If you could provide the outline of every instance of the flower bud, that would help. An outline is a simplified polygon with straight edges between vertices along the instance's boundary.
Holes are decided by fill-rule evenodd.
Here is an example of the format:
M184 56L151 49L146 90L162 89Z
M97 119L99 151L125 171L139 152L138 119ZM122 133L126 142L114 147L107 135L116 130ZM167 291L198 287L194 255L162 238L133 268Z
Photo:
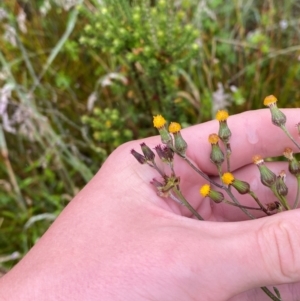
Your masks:
M174 147L178 154L184 157L186 153L187 145L187 144L183 138L182 137L180 132L181 128L180 124L175 122L171 122L171 123L169 126L169 132L173 134L174 138Z
M292 161L294 158L293 154L293 150L289 147L286 147L283 152L283 156L289 160L290 161Z
M153 151L144 143L140 144L141 148L146 160L152 162L154 162L155 155Z
M277 98L271 94L264 99L264 105L269 107L271 112L272 119L272 123L277 126L280 126L285 125L286 121L286 117L278 108L276 102L277 102Z
M220 166L224 161L224 155L218 143L219 139L218 135L216 134L211 134L208 139L211 144L212 148L210 155L210 158L212 162L218 166Z
M156 151L160 159L165 163L171 163L173 162L174 154L173 150L171 149L167 146L161 147L163 146L159 145L155 147L155 151Z
M221 180L222 178L223 183L229 186L230 185L231 185L241 194L245 194L249 192L250 190L250 186L247 182L236 179L235 178L232 173L228 172L227 172L223 174Z
M145 164L147 161L144 156L140 154L133 149L132 148L131 153L136 159L140 164Z
M157 195L164 198L167 198L171 196L171 192L170 189L165 189L165 184L162 183L158 181L154 178L150 183L151 184L155 187L157 191Z
M208 197L214 201L215 203L219 203L223 201L224 200L224 196L221 192L213 190L211 188L209 184L204 184L200 189L200 194L204 197Z
M257 155L253 157L253 161L258 167L260 172L260 176L262 184L268 187L271 187L276 181L276 175L265 165L264 161L261 156Z
M241 194L245 194L249 193L250 189L250 186L248 182L247 184L247 182L235 179L232 184L233 187Z
M162 115L156 115L158 116L153 116L153 123L155 128L157 128L161 137L161 140L163 144L172 145L172 137L168 131L166 127L166 121Z
M286 184L285 185L285 181L286 175L284 170L282 171L281 171L276 180L276 189L279 195L284 196L286 196L288 193L288 188Z
M296 177L299 176L300 176L300 165L299 163L293 155L293 152L291 148L287 147L288 148L285 148L283 153L284 157L288 159L289 163L289 167L288 168L291 174L295 175Z
M227 124L228 114L228 112L224 110L219 110L216 115L216 119L219 121L219 130L218 135L222 141L226 144L228 144L231 136L231 132Z

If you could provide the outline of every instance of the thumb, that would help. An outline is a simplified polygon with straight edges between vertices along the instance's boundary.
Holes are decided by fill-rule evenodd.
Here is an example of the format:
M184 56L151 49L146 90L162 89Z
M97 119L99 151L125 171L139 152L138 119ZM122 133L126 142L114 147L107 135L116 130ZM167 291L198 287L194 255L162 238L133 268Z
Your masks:
M203 284L203 275L207 276L205 280L205 287L210 287L211 291L215 293L216 300L220 300L220 296L225 297L221 300L226 300L233 296L251 289L264 286L292 283L300 281L300 233L299 228L300 210L292 210L294 211L285 212L272 216L255 220L232 223L222 223L207 222L199 223L199 231L202 233L196 233L194 239L198 242L193 244L195 253L197 258L193 257L194 271L196 261L196 269L199 273L200 284L199 289ZM200 234L205 240L198 239Z

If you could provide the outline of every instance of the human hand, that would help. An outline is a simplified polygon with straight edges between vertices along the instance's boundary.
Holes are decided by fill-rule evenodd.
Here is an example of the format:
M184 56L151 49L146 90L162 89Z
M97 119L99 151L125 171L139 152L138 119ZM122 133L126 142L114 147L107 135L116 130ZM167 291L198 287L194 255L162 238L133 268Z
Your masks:
M144 300L173 301L206 300L217 301L270 300L258 287L269 285L278 285L284 301L298 300L300 296L299 284L294 284L300 280L300 257L297 252L300 245L300 235L298 230L300 210L290 211L251 221L240 209L224 204L213 204L199 195L199 187L206 182L179 158L175 158L175 172L181 179L181 190L190 203L204 217L205 221L187 218L191 216L187 209L173 201L160 198L149 183L153 178L160 179L154 169L140 165L129 153L132 148L138 149L142 141L152 148L161 142L159 136L146 139L128 143L118 148L108 159L97 174L66 208L40 240L17 266L0 280L0 299L6 301L35 301L70 300L74 301L119 300ZM280 155L285 146L293 146L283 133L271 124L269 110L259 110L231 116L228 123L232 133L231 145L233 153L231 159L232 171L236 178L247 181L262 201L269 204L275 197L260 182L258 168L251 163L253 155L272 156ZM219 130L216 120L181 131L188 144L188 155L206 174L217 175L215 166L209 161L210 145L207 141L208 135ZM299 110L285 110L291 128L298 120ZM294 199L296 186L293 177L287 175L287 184L290 188L289 198ZM243 205L256 205L251 198L235 194ZM277 173L287 166L283 163L267 164Z

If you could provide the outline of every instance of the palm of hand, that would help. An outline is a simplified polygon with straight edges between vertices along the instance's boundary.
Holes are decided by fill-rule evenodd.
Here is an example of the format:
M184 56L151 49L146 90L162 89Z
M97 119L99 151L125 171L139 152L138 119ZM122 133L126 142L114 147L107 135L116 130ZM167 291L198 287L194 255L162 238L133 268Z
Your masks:
M142 214L142 224L155 223L159 230L153 237L148 234L157 243L156 247L162 250L178 249L176 253L169 251L169 256L175 258L178 254L187 253L187 249L177 244L184 239L186 244L191 248L198 237L189 233L191 224L184 217L191 217L191 213L186 208L170 199L163 199L157 195L154 187L149 184L153 177L160 181L160 176L155 170L137 163L133 157L124 158L133 148L139 151L139 142L131 142L117 150L114 160L119 156L120 160L113 162L108 161L108 167L119 166L115 181L121 186L119 193L123 196L127 194L129 186L132 193L130 204L134 218ZM260 176L256 166L252 162L252 156L259 154L263 157L279 156L287 145L292 147L292 144L282 132L271 124L268 110L261 110L231 117L228 122L233 134L231 145L232 150L231 163L231 170L235 177L249 183L264 204L274 201L274 195L260 183ZM186 198L199 213L208 221L241 221L250 219L239 209L225 204L213 204L207 199L203 199L199 194L199 187L207 182L188 166L186 162L177 157L175 161L175 174L180 177L180 188ZM216 120L208 123L186 129L182 133L189 146L187 153L188 157L203 171L217 181L218 180L216 167L210 162L209 157L211 147L207 140L208 135L218 131L218 124ZM237 236L248 227L237 230L238 226L234 223L222 224L221 234L219 224L204 224L197 222L200 229L199 237L209 235L209 239L204 240L204 247L208 249L215 248L218 242L223 244L224 250L226 244L222 238L226 236L227 231L232 235L232 228ZM209 272L211 265L200 264L202 271L200 275L206 275L205 290L210 292L205 298L212 298L209 300L225 300L233 292L224 293L224 287L229 287L227 278L213 278L217 275ZM202 284L197 281L185 283L176 273L184 290L175 290L174 295L169 292L164 292L173 300L189 300L197 297ZM285 161L267 164L277 175L283 169L288 169ZM210 254L202 250L201 260L205 262L213 261L214 256L219 256L221 251L215 251ZM256 205L252 198L248 196L241 196L233 191L243 205L252 206ZM152 149L161 142L159 136L142 140ZM210 277L218 280L218 286L212 285L211 292L208 284ZM296 111L288 111L289 117L296 123ZM293 203L296 187L293 185L289 193L290 197ZM241 293L251 287L243 286L236 289L235 293ZM248 295L256 294L252 291L239 296L239 300L244 300ZM288 175L287 182L288 186L295 183L295 179ZM215 268L223 270L226 265L223 260L222 265L215 263ZM251 211L258 217L264 216L262 212ZM258 300L271 300L262 294ZM292 300L290 291L286 292L288 299L283 300ZM230 266L242 263L233 261ZM165 167L165 172L170 174L169 170ZM286 287L281 287L281 290L286 291ZM167 264L160 259L161 264ZM257 288L262 284L256 283ZM242 273L242 271L235 271L235 273ZM162 300L168 300L165 296ZM162 230L167 227L167 231Z
M270 189L263 186L260 182L260 175L258 169L252 162L252 156L259 154L263 157L269 157L281 155L284 147L289 146L293 147L292 142L277 128L271 124L268 110L260 110L262 111L249 112L231 117L228 122L233 134L231 145L233 152L230 159L231 163L231 171L236 178L248 182L258 196L267 203L274 201L274 196ZM203 198L199 193L199 189L203 184L209 183L188 166L180 157L175 158L175 175L180 177L180 186L183 193L187 200L203 215L205 220L218 221L236 221L250 219L240 209L224 204L213 204L213 202ZM209 158L211 147L207 139L208 135L218 131L218 121L213 121L203 125L195 126L183 131L183 136L188 142L189 147L187 153L188 157L203 171L210 176L213 181L220 182L215 165L211 163ZM133 172L138 174L138 180L141 180L137 187L143 186L146 191L143 195L150 197L166 209L177 214L191 217L191 213L181 206L177 204L172 200L163 199L156 196L154 187L149 184L153 177L161 181L161 178L159 174L147 166L139 166L132 157L130 161ZM243 205L257 207L253 199L249 195L243 196L233 190L234 194ZM272 162L267 164L277 175L282 170L287 170L287 162ZM294 202L295 186L296 181L294 177L289 175L287 179L287 184L290 184L289 198ZM161 143L159 137L154 137L142 142L147 141L147 145L152 148ZM266 214L252 210L251 213L259 218ZM165 164L160 164L167 175L171 173ZM227 171L226 162L223 162L223 172ZM134 148L139 152L139 144L135 143ZM156 155L156 161L160 161ZM253 119L255 115L255 123ZM226 196L226 199L231 199Z

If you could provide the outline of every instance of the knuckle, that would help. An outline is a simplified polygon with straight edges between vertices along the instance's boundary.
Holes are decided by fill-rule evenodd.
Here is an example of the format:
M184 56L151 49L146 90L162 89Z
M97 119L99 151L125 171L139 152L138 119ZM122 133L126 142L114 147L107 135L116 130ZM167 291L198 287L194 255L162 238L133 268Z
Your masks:
M280 220L278 221L264 224L260 231L258 233L258 243L265 266L271 277L276 281L297 281L300 277L300 254L298 254L300 246L300 235L292 220Z

